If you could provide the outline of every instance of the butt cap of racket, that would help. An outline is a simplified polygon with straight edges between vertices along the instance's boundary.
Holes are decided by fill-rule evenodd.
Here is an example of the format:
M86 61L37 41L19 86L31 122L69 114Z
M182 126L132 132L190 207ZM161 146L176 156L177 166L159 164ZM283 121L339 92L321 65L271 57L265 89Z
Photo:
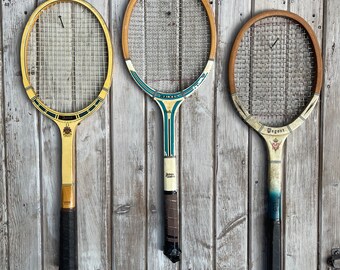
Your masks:
M180 261L180 257L181 251L177 243L173 243L166 241L164 247L164 252L163 250L164 255L165 255L174 263L178 262Z

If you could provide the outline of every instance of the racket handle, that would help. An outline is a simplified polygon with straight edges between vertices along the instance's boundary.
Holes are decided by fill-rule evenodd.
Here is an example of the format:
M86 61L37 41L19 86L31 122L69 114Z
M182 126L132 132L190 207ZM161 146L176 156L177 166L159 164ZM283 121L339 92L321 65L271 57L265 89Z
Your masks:
M60 257L59 270L78 270L77 259L77 212L75 207L71 209L61 209L60 228Z
M177 191L164 191L165 211L165 237L164 254L174 263L180 261L180 257L181 251L179 247L179 220L178 195Z
M280 270L281 268L281 224L280 220L271 220L270 222L270 226L271 234L270 232L271 237L270 242L270 262L271 268L269 269L276 270Z

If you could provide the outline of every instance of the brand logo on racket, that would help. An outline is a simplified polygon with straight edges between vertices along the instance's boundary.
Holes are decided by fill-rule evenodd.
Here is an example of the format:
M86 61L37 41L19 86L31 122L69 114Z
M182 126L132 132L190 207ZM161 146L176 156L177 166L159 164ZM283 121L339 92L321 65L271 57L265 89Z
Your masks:
M273 150L277 151L280 147L282 142L280 142L276 137L272 143Z
M285 131L285 129L284 128L280 129L276 129L268 128L267 131L268 133L277 134L284 133Z
M166 173L166 178L175 178L175 174L173 173Z
M66 126L63 131L63 135L66 137L68 137L72 136L72 129L68 126Z

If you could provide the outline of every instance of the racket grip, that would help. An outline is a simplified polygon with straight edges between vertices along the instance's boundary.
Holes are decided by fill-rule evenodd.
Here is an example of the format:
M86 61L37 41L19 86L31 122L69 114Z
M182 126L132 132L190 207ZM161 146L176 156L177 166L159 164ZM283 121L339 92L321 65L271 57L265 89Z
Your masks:
M77 259L77 212L75 207L71 209L61 209L60 226L60 257L59 270L78 270Z
M174 263L180 261L180 257L181 251L179 247L179 216L178 199L178 195L177 191L164 191L165 213L165 235L164 254Z
M269 269L276 270L280 270L281 268L281 224L280 220L272 220L270 221L271 233L270 245L271 251L270 262L271 268Z

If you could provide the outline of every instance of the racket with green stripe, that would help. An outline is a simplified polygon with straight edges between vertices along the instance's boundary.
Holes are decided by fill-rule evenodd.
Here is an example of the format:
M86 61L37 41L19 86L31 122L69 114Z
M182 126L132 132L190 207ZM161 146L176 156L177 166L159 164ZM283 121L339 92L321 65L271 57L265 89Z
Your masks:
M207 0L178 0L174 1L154 0L131 0L126 11L123 24L122 42L124 57L132 77L141 89L156 101L160 108L163 116L164 140L164 188L165 210L165 237L164 254L173 262L179 261L180 250L179 245L179 221L178 188L175 149L175 116L183 101L198 88L206 78L213 65L216 49L216 32L213 12Z
M269 245L270 252L269 259L270 269L280 270L282 263L281 256L281 225L282 167L284 143L289 135L297 128L304 123L307 118L312 112L317 103L322 84L322 66L321 51L316 37L312 29L304 19L290 12L273 10L261 13L250 19L242 28L237 36L232 49L229 65L229 75L230 89L234 103L241 117L264 138L267 144L269 155L269 216L270 220Z

